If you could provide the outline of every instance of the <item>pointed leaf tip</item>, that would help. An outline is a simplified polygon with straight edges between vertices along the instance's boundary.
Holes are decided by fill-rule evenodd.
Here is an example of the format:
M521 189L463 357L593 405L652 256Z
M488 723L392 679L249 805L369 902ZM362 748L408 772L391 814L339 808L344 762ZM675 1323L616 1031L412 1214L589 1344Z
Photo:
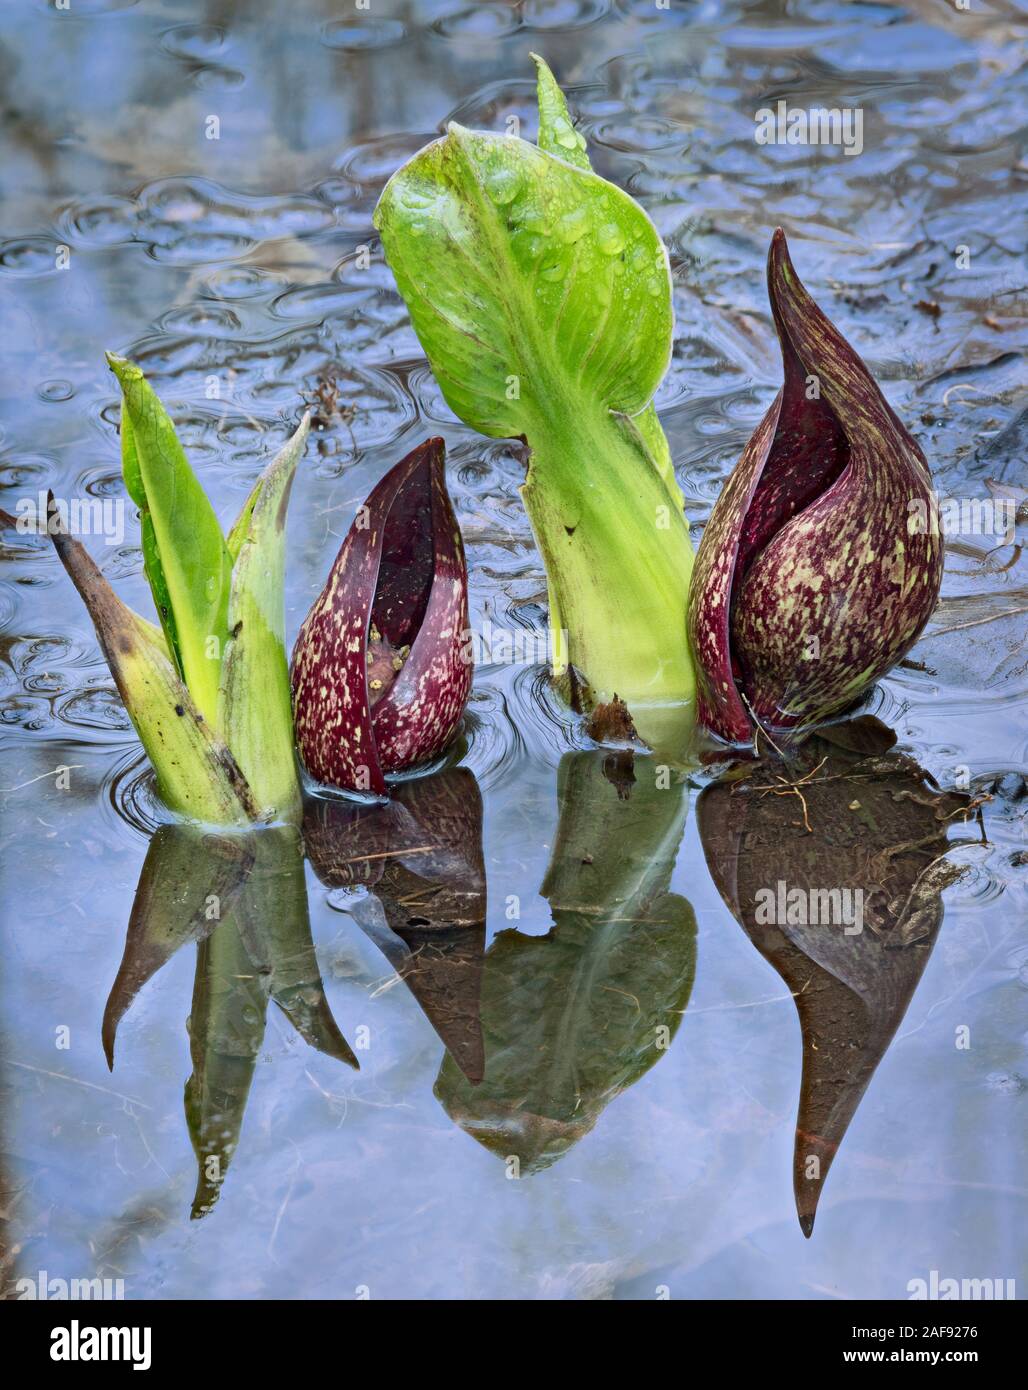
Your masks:
M531 54L537 69L537 99L539 114L539 130L537 142L539 149L578 168L591 169L584 138L574 125L564 94L551 69L539 55Z
M124 389L128 382L135 382L145 379L142 369L129 359L109 351L104 355L110 368Z

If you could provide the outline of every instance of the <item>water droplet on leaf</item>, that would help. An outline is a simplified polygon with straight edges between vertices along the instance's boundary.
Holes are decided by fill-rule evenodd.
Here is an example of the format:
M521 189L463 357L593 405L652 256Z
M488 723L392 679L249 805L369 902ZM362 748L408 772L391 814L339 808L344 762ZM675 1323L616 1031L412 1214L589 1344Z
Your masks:
M620 227L616 223L612 222L602 226L597 233L597 241L600 248L606 255L617 255L624 247L624 236Z
M589 220L589 210L583 206L579 206L564 214L558 222L556 232L559 240L567 244L572 244L580 239L585 233L588 228Z
M489 195L495 203L502 206L510 203L515 199L521 186L521 177L513 168L499 167L490 173L486 179L486 187Z

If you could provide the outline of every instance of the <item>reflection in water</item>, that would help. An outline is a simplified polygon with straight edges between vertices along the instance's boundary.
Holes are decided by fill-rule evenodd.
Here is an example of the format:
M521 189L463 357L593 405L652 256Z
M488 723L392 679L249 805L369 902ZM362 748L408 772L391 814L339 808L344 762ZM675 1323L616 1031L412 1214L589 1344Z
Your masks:
M501 8L522 26L497 39L489 5L235 0L198 5L141 3L113 17L102 0L73 0L67 13L41 1L2 5L5 156L0 160L3 425L0 506L51 487L57 496L123 499L115 396L103 347L143 362L224 520L243 503L263 456L290 433L301 397L335 374L339 409L298 471L289 524L289 637L321 588L354 508L413 439L446 434L451 489L473 570L472 625L545 627L545 578L517 490L525 479L522 447L462 428L441 402L370 224L378 189L403 158L447 123L534 135L530 47L570 86L575 118L602 173L641 199L667 242L675 272L676 344L658 400L693 524L699 526L777 388L779 365L762 272L770 228L781 219L829 313L856 345L931 461L940 497L987 498L987 479L1022 484L1028 420L1020 397L1026 333L1019 142L1024 104L1016 6L726 0L658 9L650 0L569 0ZM59 581L46 538L11 536L3 544L1 730L3 1137L11 1246L24 1273L128 1275L128 1297L320 1297L368 1282L383 1297L533 1297L544 1269L572 1290L584 1247L605 1271L687 1261L673 1294L810 1298L812 1284L864 1298L894 1298L922 1270L1018 1274L1024 1203L1025 854L1023 781L1011 773L987 811L994 849L982 858L976 889L948 893L944 934L905 1022L901 1075L877 1107L874 1082L836 1178L859 1222L824 1221L813 1250L760 1187L761 1126L776 1105L774 1058L758 1102L726 1085L725 1056L764 1056L782 1021L754 1003L787 990L729 920L688 835L671 885L722 922L703 937L703 1012L643 1083L619 1099L578 1151L501 1202L502 1165L456 1134L428 1088L402 1085L422 1067L425 1025L396 989L371 997L364 950L328 986L339 1021L366 1020L377 1039L355 1087L334 1061L265 1038L242 1141L216 1212L186 1235L175 1202L185 1143L175 1051L188 1001L163 975L132 1008L153 1026L119 1036L114 1079L93 1045L55 1054L51 1024L92 1036L122 949L105 928L128 920L133 877L158 814L135 742L72 587ZM916 758L948 784L958 763L984 788L1023 761L1024 617L1028 548L970 535L949 538L945 599L911 665L892 672L877 696ZM505 896L539 887L552 846L548 770L580 737L536 669L499 665L477 669L469 760L484 794L496 926L545 932L551 921L505 921ZM751 132L757 92L787 96L792 106L865 107L865 151L856 161L819 147L757 145ZM124 546L90 545L114 586L146 602L137 518L128 507ZM549 941L496 946L487 965L561 958L564 923ZM355 51L361 25L404 24L405 41ZM966 1021L975 1043L953 1068L952 1028ZM897 1161L856 1171L857 1141ZM503 1011L499 980L485 1010L490 1042ZM60 793L45 776L57 763L81 765ZM971 268L955 269L953 247L971 240ZM282 1215L295 1150L303 1175ZM360 21L355 35L327 28L346 13ZM209 112L220 112L220 140L203 138ZM71 248L69 270L56 269L55 243Z
M695 967L695 922L690 904L667 890L688 812L685 782L664 786L647 760L632 765L632 755L588 751L565 754L558 772L559 827L542 891L549 901L555 925L544 938L510 930L500 933L485 956L481 1008L486 1057L485 1075L477 1087L446 1057L435 1090L451 1117L486 1147L527 1172L547 1167L593 1127L607 1103L640 1078L668 1048L689 999Z
M961 872L945 860L948 828L970 802L963 794L940 791L915 761L891 750L895 735L875 720L865 719L827 729L781 760L738 764L700 795L696 817L707 861L719 892L758 950L778 971L794 996L802 1030L803 1064L794 1153L794 1191L801 1228L809 1237L828 1170L864 1093L902 1019L932 951L943 916L941 890Z
M211 834L193 826L173 824L160 827L152 837L140 875L129 922L122 962L105 1008L102 1027L102 1041L109 1068L113 1071L116 1030L142 986L188 941L201 942L217 926L219 919L230 911L253 864L253 851L247 835Z
M235 835L213 835L189 826L165 826L152 837L131 913L124 956L104 1013L103 1042L112 1069L117 1026L143 984L188 940L199 943L189 1028L193 1070L185 1089L185 1113L200 1172L191 1214L199 1218L213 1207L239 1138L254 1069L264 1036L267 1002L270 996L309 1045L356 1068L357 1061L335 1022L325 996L311 935L301 842L295 829L282 827Z
M369 804L337 799L310 801L304 823L307 852L318 876L330 888L366 888L369 895L347 909L407 984L460 1070L472 1086L481 1080L484 1065L479 1003L486 920L486 880L482 846L482 800L475 776L465 767L450 767L432 776L395 783L389 803Z

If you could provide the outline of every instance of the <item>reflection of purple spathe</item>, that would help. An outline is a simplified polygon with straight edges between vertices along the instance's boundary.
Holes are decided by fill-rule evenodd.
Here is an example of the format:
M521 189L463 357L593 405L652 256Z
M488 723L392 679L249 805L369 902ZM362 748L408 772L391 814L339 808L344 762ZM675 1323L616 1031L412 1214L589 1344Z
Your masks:
M791 926L840 926L848 936L862 933L864 918L864 889L848 887L818 888L790 887L780 878L774 888L768 887L759 888L754 895L755 907L754 922L758 925Z

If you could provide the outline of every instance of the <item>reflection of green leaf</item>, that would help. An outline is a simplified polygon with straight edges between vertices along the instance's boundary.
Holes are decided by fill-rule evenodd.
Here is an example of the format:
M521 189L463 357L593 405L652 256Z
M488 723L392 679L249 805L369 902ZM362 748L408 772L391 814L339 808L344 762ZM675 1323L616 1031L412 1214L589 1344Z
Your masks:
M221 922L212 934L199 945L189 1029L193 1070L185 1089L186 1118L200 1171L192 1209L194 1219L203 1216L213 1207L238 1143L256 1061L264 1038L268 980L257 973L242 940L235 915Z
M357 1061L338 1028L326 1000L311 935L301 842L298 832L290 826L252 832L245 841L253 861L243 885L215 930L199 945L189 1032L193 1070L185 1089L186 1118L200 1170L192 1212L194 1218L204 1216L215 1203L239 1139L256 1061L263 1042L268 998L272 997L307 1042L330 1056L356 1067Z
M291 694L284 636L285 517L295 469L306 443L310 419L307 415L298 430L263 472L229 538L229 551L235 555L227 616L229 632L221 675L219 725L248 781L259 807L277 818L292 820L300 818L300 792L294 752Z
M187 461L169 416L137 366L118 357L107 356L123 390L123 414L129 424L129 438L122 446L127 489L143 513L144 555L155 601L169 643L194 700L212 726L216 727L221 654L228 634L227 613L231 559L213 509Z
M257 859L254 875L240 919L240 931L254 965L267 979L270 995L303 1038L311 1046L356 1068L359 1064L336 1023L327 1002L311 934L302 844L298 832L291 827L280 827L257 836Z
M108 1000L103 1019L102 1038L109 1067L113 1070L115 1037L118 1025L143 985L188 941L197 941L208 935L231 907L253 864L253 852L248 835L212 834L194 825L162 825L151 839L134 898L122 962Z
M500 932L486 956L481 1003L487 1067L481 1085L472 1088L449 1058L444 1060L435 1090L449 1114L485 1146L503 1157L518 1156L523 1172L541 1168L555 1161L592 1128L607 1103L636 1081L659 1059L676 1031L689 998L695 966L695 921L687 901L667 891L687 812L686 785L658 788L649 761L637 763L637 779L626 798L608 777L609 763L602 753L572 753L562 760L559 776L560 825L543 891L550 901L555 926L545 938Z
M669 361L672 331L671 284L666 254L653 224L628 194L591 172L552 77L540 64L541 149L513 137L473 132L452 124L445 138L428 145L392 177L376 209L375 222L414 325L447 402L462 419L489 436L525 436L532 450L523 496L548 573L552 626L568 629L567 659L583 672L599 699L626 698L645 738L645 705L687 699L693 692L692 668L685 635L685 606L693 552L662 434L648 407Z

